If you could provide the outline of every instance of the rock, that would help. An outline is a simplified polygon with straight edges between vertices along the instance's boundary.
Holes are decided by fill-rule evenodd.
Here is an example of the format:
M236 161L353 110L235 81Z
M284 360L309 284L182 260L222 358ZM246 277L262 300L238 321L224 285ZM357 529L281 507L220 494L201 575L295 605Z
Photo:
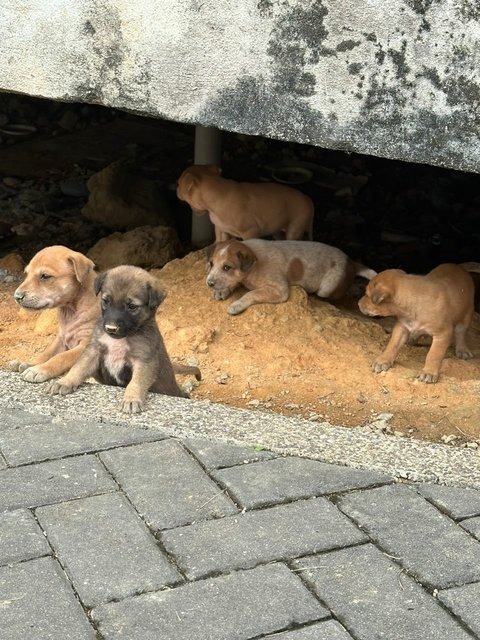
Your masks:
M157 226L158 227L145 226L123 233L117 232L98 241L87 253L88 257L93 260L100 270L105 270L123 264L128 264L146 268L159 268L177 256L180 244L175 230L169 227Z
M3 178L3 184L7 186L7 187L16 188L20 186L22 181L17 178L8 176Z
M29 237L33 236L35 232L35 228L34 225L26 223L21 223L12 227L12 231L18 236Z
M140 175L135 174L129 164L124 161L116 161L92 176L87 182L87 186L90 193L88 201L81 211L86 218L114 227L123 226L129 228L147 225L157 226L162 225L169 226L171 221L171 215L167 204L157 189L154 182Z
M15 253L12 253L0 258L0 268L5 270L11 274L18 274L22 273L25 266L25 264L21 256Z
M58 124L62 129L71 130L74 128L78 121L78 115L74 111L69 109L70 110L65 111L59 120Z
M65 179L60 182L59 185L60 190L64 195L79 198L87 197L89 192L88 191L84 177L76 176L72 176Z

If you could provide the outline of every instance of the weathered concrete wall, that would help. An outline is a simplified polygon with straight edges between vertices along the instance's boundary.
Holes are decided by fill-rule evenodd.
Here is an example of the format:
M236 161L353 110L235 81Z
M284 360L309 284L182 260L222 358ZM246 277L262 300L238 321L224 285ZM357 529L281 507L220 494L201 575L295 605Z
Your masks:
M480 0L3 0L0 15L0 90L21 92L60 100L94 102L170 119L341 149L480 172L479 124L480 120Z

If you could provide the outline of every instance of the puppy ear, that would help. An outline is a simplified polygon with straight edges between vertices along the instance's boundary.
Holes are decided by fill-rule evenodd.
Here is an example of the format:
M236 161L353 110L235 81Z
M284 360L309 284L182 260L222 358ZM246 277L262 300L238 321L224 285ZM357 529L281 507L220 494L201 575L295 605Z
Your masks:
M214 242L213 244L209 245L204 249L205 251L205 256L207 261L211 260L212 257L215 251L216 245Z
M388 300L390 293L388 289L380 283L374 285L371 294L371 300L373 304L377 305L383 302Z
M79 283L83 282L88 274L96 265L88 258L82 254L78 252L72 252L72 255L68 257L68 261L72 264L75 274L76 278Z
M182 196L184 197L190 195L192 189L197 185L198 181L197 177L190 173L186 173L183 177L180 185L183 192Z
M221 175L221 168L218 166L214 164L211 164L207 165L203 165L203 169L212 175Z
M147 288L148 300L147 304L151 310L155 310L162 303L166 296L165 292L155 285L148 284L146 288Z
M95 293L97 296L100 292L107 274L107 272L104 272L99 274L96 278L94 282L94 287Z
M256 256L250 248L244 246L241 250L239 250L236 254L240 264L240 271L245 272L252 268L256 261Z

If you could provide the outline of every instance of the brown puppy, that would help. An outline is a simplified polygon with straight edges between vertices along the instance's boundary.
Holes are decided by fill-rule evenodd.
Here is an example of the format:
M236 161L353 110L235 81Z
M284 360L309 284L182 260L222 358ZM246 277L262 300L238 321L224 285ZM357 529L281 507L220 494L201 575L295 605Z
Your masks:
M213 245L207 251L208 268L207 285L213 289L213 298L219 300L226 299L239 284L251 290L228 307L228 314L237 315L253 304L264 303L281 303L289 298L289 285L299 285L309 293L315 293L322 298L338 299L344 295L358 274L369 279L375 276L376 272L354 262L338 248L315 242L291 241L272 241L257 239L243 241L231 240Z
M143 410L148 391L174 396L187 397L176 383L174 371L155 320L156 310L165 297L156 280L146 270L131 266L119 266L99 275L95 282L95 292L101 295L102 314L95 326L90 342L79 360L63 378L49 384L48 393L66 395L72 392L91 375L101 383L126 387L122 408L127 413L137 413ZM184 367L189 370L194 368Z
M227 240L233 237L247 239L273 235L292 240L301 239L305 236L312 240L313 204L311 199L296 189L275 183L244 183L225 179L220 176L220 169L214 165L193 165L185 170L178 179L177 194L179 199L188 203L197 215L209 214L211 221L215 226L215 236L216 242Z
M472 277L462 266L453 264L442 264L424 276L411 275L397 269L384 270L369 282L365 295L359 300L359 307L362 313L371 316L397 316L397 321L386 349L372 365L373 371L377 373L391 368L400 349L409 338L425 334L432 336L432 344L427 355L424 368L417 377L421 382L432 383L437 382L442 361L450 344L454 338L456 356L465 359L474 357L467 346L465 336L472 319L474 308L474 286Z
M49 308L57 308L58 325L58 335L45 351L30 363L14 360L9 364L12 370L21 372L24 380L31 382L42 382L65 373L77 361L87 344L100 311L98 301L94 298L93 287L95 276L93 262L82 254L71 250L63 246L50 246L38 252L25 268L26 277L14 294L15 301L25 309L38 310Z

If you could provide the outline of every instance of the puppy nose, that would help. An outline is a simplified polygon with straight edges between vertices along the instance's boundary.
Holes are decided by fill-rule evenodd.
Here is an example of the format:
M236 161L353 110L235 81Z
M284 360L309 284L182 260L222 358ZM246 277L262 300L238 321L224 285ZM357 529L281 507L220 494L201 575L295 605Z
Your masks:
M14 299L18 302L22 301L24 299L25 295L25 293L24 292L17 289L14 294Z
M105 331L109 334L116 334L118 333L120 329L118 325L111 324L108 324L104 325L104 327Z
M215 285L215 281L211 279L207 279L207 286L209 287L213 287Z

